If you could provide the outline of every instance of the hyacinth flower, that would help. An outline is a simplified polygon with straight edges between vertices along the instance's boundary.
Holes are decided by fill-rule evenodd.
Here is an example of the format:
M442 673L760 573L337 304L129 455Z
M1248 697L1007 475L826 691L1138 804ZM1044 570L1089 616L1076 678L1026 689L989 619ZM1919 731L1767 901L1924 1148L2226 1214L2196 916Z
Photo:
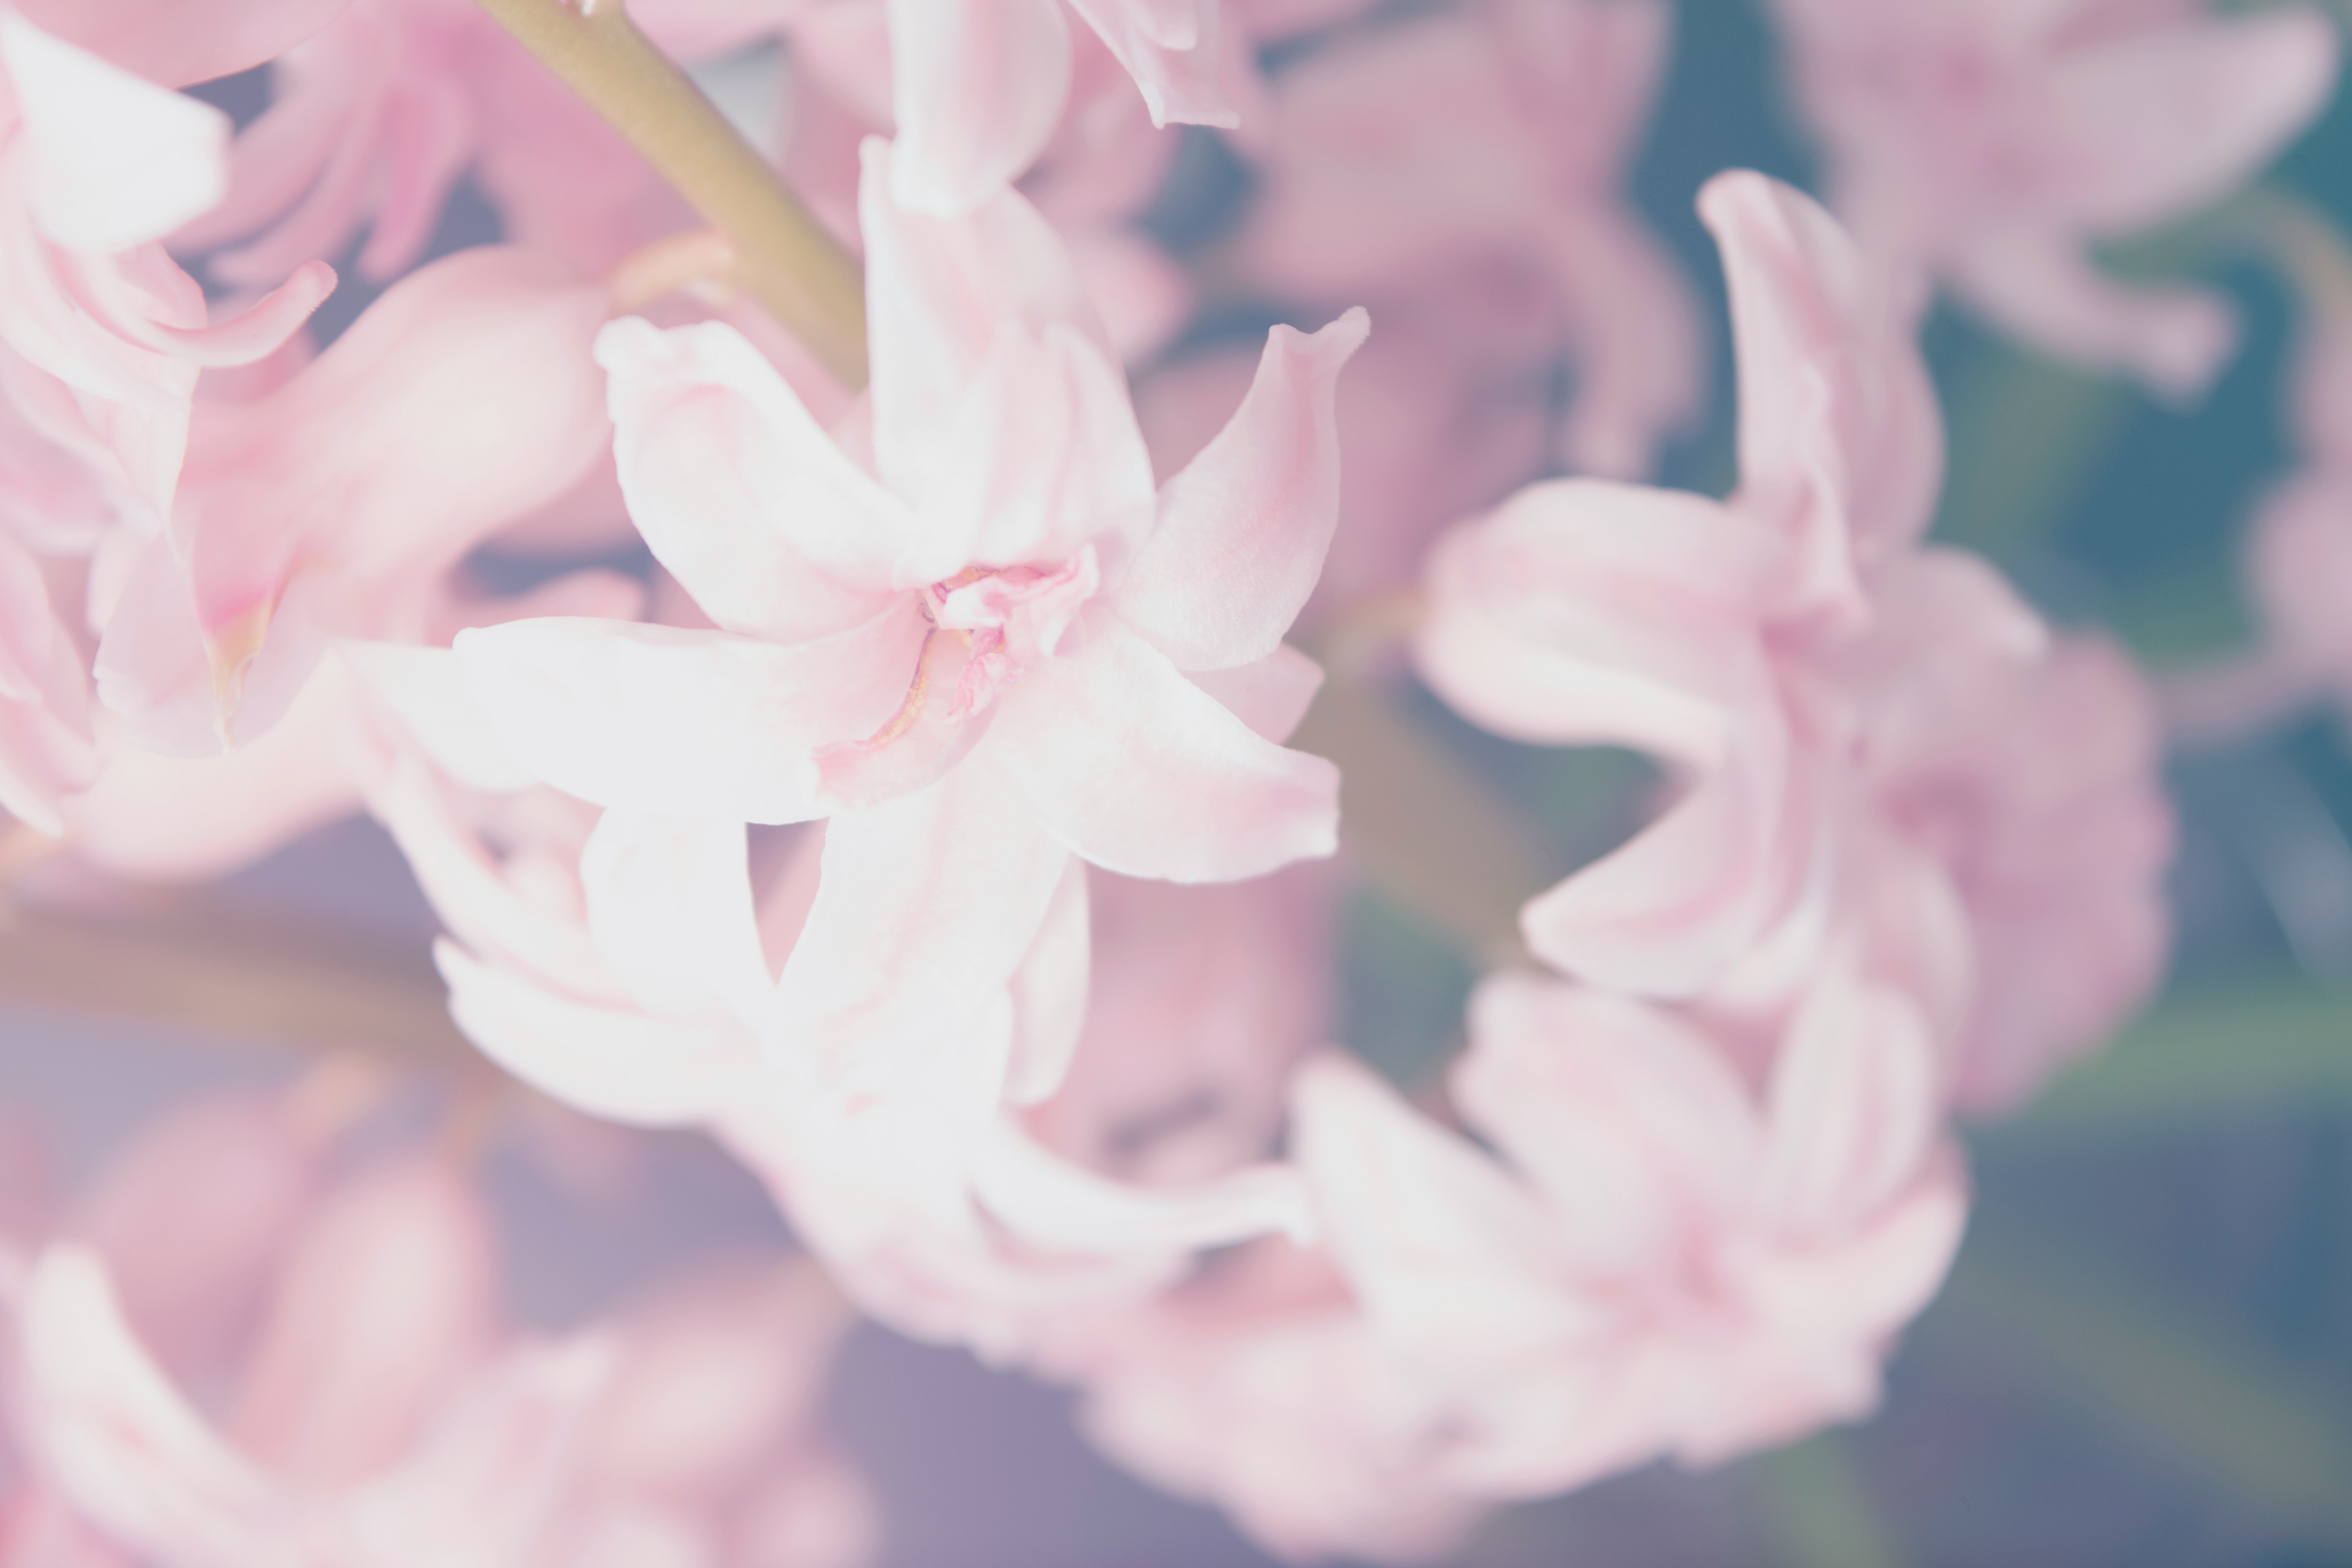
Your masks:
M1932 1298L1957 1247L1967 1203L1956 1152L1945 1139L1930 1032L1908 996L1833 963L1794 1014L1760 1095L1746 1083L1732 1054L1683 1019L1637 1002L1532 977L1492 978L1472 1006L1471 1047L1450 1075L1453 1103L1505 1162L1418 1115L1364 1069L1333 1060L1299 1080L1297 1155L1321 1196L1334 1256L1427 1415L1429 1463L1456 1489L1485 1498L1545 1495L1664 1456L1709 1465L1866 1412L1878 1401L1878 1367L1895 1331Z
M585 356L610 308L605 291L548 257L514 247L460 252L403 280L319 358L257 399L202 402L180 496L170 521L128 575L96 657L101 694L141 748L179 757L212 754L260 735L294 704L333 638L416 640L440 599L448 570L488 534L572 489L596 458L608 434Z
M704 1271L593 1333L544 1342L506 1328L496 1295L495 1234L478 1196L446 1158L397 1152L336 1177L336 1144L370 1094L367 1077L325 1069L284 1094L216 1097L184 1108L135 1140L87 1197L30 1238L8 1287L7 1403L36 1491L12 1518L10 1543L72 1541L93 1563L136 1559L177 1568L297 1561L350 1568L415 1562L604 1565L625 1549L711 1567L854 1568L869 1557L874 1530L861 1482L814 1436L811 1415L843 1312L804 1264L735 1264Z
M1063 0L887 0L895 122L900 157L891 176L894 198L909 212L941 217L972 211L1030 168L1053 137L1071 87L1075 49ZM1230 82L1248 68L1225 44L1218 0L1067 0L1133 79L1156 126L1172 122L1231 126L1240 122Z
M8 350L9 395L36 429L104 468L104 477L156 513L169 510L187 437L190 401L204 366L247 364L275 352L331 289L334 274L321 263L305 263L271 296L232 321L215 325L201 290L157 243L224 195L228 121L220 111L139 79L13 15L0 16L0 62L6 69L5 100L0 112L0 342Z
M895 1081L869 1071L838 1093L762 1049L779 1003L775 982L811 919L825 830L806 828L781 862L754 875L740 826L604 814L533 783L506 755L488 718L469 711L448 653L377 648L360 666L385 707L394 752L370 795L453 934L438 953L458 1025L496 1062L568 1105L631 1125L699 1127L716 1132L772 1189L800 1231L861 1306L911 1333L975 1343L1004 1358L1025 1353L1055 1325L1150 1294L1183 1267L1192 1247L1306 1224L1296 1180L1262 1163L1277 1126L1287 1068L1320 1037L1314 888L1297 873L1241 887L1186 889L1073 871L1023 962L972 1026L909 1041L894 1056Z
M2074 0L1986 5L1969 0L1777 0L1801 105L1830 153L1833 203L1870 260L1909 288L1938 284L1997 328L2059 359L2133 374L2155 392L2179 400L2201 393L2231 350L2236 333L2228 304L2206 289L2126 285L2094 261L2091 247L2183 217L2241 185L2319 113L2336 79L2336 29L2315 7L2227 16L2206 5Z
M1498 0L1496 4L1429 14L1345 38L1282 76L1274 88L1261 195L1242 243L1251 274L1279 293L1306 298L1423 298L1472 315L1477 295L1495 287L1479 267L1498 258L1536 280L1515 305L1521 333L1554 342L1575 372L1576 392L1558 437L1557 457L1573 470L1630 479L1648 473L1662 442L1696 414L1704 378L1696 308L1679 268L1629 209L1620 187L1666 59L1672 13L1648 0ZM1397 114L1407 102L1421 108L1409 121Z
M2011 1101L2068 1054L2095 1043L2152 984L2165 945L2160 884L2170 833L2155 777L2155 731L2146 690L2113 657L2060 643L1990 571L1967 556L1919 547L1940 475L1941 437L1924 372L1894 310L1834 223L1804 198L1749 174L1711 184L1701 207L1725 249L1740 361L1742 487L1729 502L1576 481L1532 488L1442 543L1432 563L1433 615L1419 641L1420 668L1447 700L1481 725L1540 744L1629 744L1668 761L1687 783L1654 824L1527 908L1523 926L1537 954L1571 973L1610 988L1769 1014L1792 1004L1835 931L1858 923L1900 947L1948 1046L1946 1077L1971 1102ZM2015 766L2043 722L2100 743L2060 748L2025 774Z
M1224 436L1156 495L1122 378L1050 228L1013 193L952 224L907 216L888 197L889 151L873 143L864 196L876 368L868 471L862 426L828 437L749 344L722 326L664 332L625 321L605 334L623 487L646 540L719 630L548 619L467 633L457 640L480 700L522 766L568 794L635 813L777 824L829 816L824 880L782 985L781 1034L846 1063L858 1037L962 1026L1029 946L1074 856L1122 874L1188 881L1237 879L1331 851L1337 777L1329 765L1265 739L1296 725L1316 674L1279 639L1310 590L1335 520L1331 382L1366 328L1353 316L1310 338L1277 330L1258 384Z

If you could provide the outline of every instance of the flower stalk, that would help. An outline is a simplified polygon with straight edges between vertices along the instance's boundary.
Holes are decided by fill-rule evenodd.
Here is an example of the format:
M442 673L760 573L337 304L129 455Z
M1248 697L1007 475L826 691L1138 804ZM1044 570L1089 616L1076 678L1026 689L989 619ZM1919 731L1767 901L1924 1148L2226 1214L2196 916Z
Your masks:
M617 0L478 0L482 8L626 139L733 247L733 279L795 335L853 391L863 387L867 377L863 281L858 264L824 228L765 160L680 69L644 37Z

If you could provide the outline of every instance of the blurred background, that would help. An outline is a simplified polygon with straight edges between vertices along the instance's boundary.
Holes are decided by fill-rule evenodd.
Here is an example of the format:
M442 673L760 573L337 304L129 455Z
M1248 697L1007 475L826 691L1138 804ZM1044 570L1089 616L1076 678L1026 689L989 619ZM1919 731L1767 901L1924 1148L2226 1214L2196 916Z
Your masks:
M2171 981L2160 1001L2115 1047L2011 1122L1970 1132L1979 1201L1955 1278L1895 1356L1886 1408L1871 1423L1707 1475L1655 1469L1498 1517L1459 1561L1484 1568L1973 1565L2305 1568L2352 1563L2352 751L2336 719L2316 716L2250 742L2179 756L2171 772L2183 831L2172 883L2179 937ZM2224 211L2111 258L2121 267L2209 276L2236 298L2248 326L2244 351L2204 403L2186 409L2022 353L1948 313L1932 321L1927 344L1950 422L1953 473L1938 533L1990 556L2059 623L2108 626L2159 672L2230 652L2251 635L2237 565L2245 519L2291 466L2284 409L2299 323L2291 289ZM1059 1394L869 1327L853 1340L832 1395L834 1430L884 1497L889 1568L1234 1568L1267 1562L1212 1512L1158 1495L1096 1458L1071 1428ZM523 1311L549 1328L587 1321L686 1260L782 1234L755 1183L697 1140L549 1134L553 1154L526 1129L487 1151ZM1691 204L1707 175L1739 165L1812 186L1814 160L1786 107L1770 37L1748 0L1684 0L1673 70L1633 175L1641 207L1679 251L1714 312L1716 405L1704 427L1672 451L1664 482L1720 493L1734 471L1720 274ZM15 1009L0 1012L0 1099L58 1130L68 1186L155 1112L207 1085L286 1079L299 1064L219 1040ZM1409 911L1360 890L1342 922L1346 1041L1403 1080L1418 1077L1453 1041L1473 972ZM435 927L395 851L373 826L353 822L314 836L223 889L226 904L357 944L421 951ZM1519 754L1449 721L1430 702L1428 728L1588 855L1622 829L1640 773L1621 759ZM1178 251L1213 247L1250 198L1248 174L1212 134L1192 132L1154 223ZM2269 178L2340 226L2352 226L2352 105L2341 98ZM461 198L448 214L439 249L494 237L488 206ZM355 317L368 293L348 272L323 330ZM241 116L258 109L262 84L238 79L215 96ZM1244 310L1205 321L1194 340L1264 325Z

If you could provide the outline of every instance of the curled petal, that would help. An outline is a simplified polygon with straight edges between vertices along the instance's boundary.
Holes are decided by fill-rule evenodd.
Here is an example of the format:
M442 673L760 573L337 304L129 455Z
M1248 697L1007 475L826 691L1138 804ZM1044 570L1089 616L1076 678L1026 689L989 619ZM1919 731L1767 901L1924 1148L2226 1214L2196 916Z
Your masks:
M2336 83L2339 49L2336 26L2316 7L2300 7L2256 16L2194 18L2073 49L2054 63L2060 121L2051 135L2067 153L2071 178L2062 194L2066 216L2104 236L2145 228L2223 196L2266 163L2323 110Z
M1553 1282L1565 1278L1563 1251L1541 1206L1482 1150L1425 1120L1363 1067L1334 1055L1307 1064L1295 1082L1293 1142L1297 1159L1316 1190L1329 1247L1365 1309L1393 1344L1407 1351L1507 1358L1580 1327L1586 1310Z
M1308 1190L1297 1173L1287 1166L1259 1165L1204 1183L1139 1187L1111 1181L1070 1163L1041 1146L1016 1124L1003 1121L985 1142L973 1168L973 1191L993 1215L1020 1237L1035 1245L1098 1256L1223 1246L1279 1232L1304 1245L1314 1229Z
M836 815L826 826L819 890L781 978L776 1018L769 1036L776 1060L837 1085L902 1089L925 1080L940 1052L962 1053L982 1016L1005 1006L1005 988L1031 947L1069 865L1066 851L1032 825L1021 796L1007 780L975 756L928 788L879 806Z
M898 144L891 183L892 197L907 211L944 217L967 213L1008 185L1035 161L1059 121L1071 79L1071 38L1058 0L888 0L888 15Z
M662 1127L703 1125L739 1107L761 1063L756 1039L740 1028L650 1018L602 1005L573 1002L505 970L479 963L446 941L436 948L436 963L451 990L451 1015L460 1030L499 1066L552 1098L591 1115L635 1126Z
M1269 338L1250 393L1222 433L1161 489L1158 525L1111 595L1116 610L1183 670L1227 668L1270 656L1315 587L1338 521L1339 501L1339 442L1334 406L1338 374L1370 332L1369 318L1360 307L1311 336L1276 326Z
M899 502L851 460L818 425L782 375L735 329L716 321L665 331L634 317L607 326L596 341L596 359L606 370L620 481L633 519L656 555L719 626L750 635L795 641L869 617L913 525Z
M48 238L67 248L92 255L110 254L163 237L221 201L226 190L229 118L210 105L152 84L43 31L17 16L0 16L0 61L5 61L33 153L32 195L37 222Z
M1106 618L1074 637L1062 654L1029 670L1000 698L996 722L973 752L1013 780L1049 833L1088 861L1126 875L1187 882L1234 880L1268 872L1294 860L1325 857L1336 850L1338 772L1327 760L1277 747L1255 733L1134 633Z
M1064 1082L1079 1045L1087 1014L1092 951L1089 928L1088 870L1084 862L1070 858L1033 946L1012 980L1016 1030L1005 1095L1013 1104L1034 1104L1050 1098Z
M871 138L863 145L859 215L866 247L875 456L880 479L898 496L916 501L926 496L963 403L1008 322L1023 321L1037 331L1055 321L1075 328L1118 363L1059 235L1026 199L1012 190L999 191L962 217L951 221L922 216L901 206L889 193L895 153L888 144Z

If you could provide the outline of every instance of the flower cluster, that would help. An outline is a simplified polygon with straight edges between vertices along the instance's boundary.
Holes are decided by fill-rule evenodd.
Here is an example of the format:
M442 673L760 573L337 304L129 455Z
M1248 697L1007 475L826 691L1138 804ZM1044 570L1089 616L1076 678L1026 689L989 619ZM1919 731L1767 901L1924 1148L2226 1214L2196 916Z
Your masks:
M1771 9L1832 205L1751 172L1720 173L1697 195L1728 289L1738 482L1724 498L1646 484L1707 405L1705 294L1627 195L1673 36L1664 0L86 0L0 2L0 795L24 911L223 875L355 812L389 832L447 932L434 952L457 1028L504 1075L592 1119L707 1134L763 1184L806 1253L732 1260L576 1332L530 1331L500 1301L498 1227L462 1154L386 1113L398 1082L333 1057L286 1089L198 1102L163 1120L71 1201L49 1192L31 1141L0 1142L0 1563L854 1566L877 1539L865 1487L815 1430L826 1357L848 1310L1066 1385L1104 1450L1293 1557L1442 1555L1486 1510L1666 1458L1705 1466L1870 1412L1889 1348L1942 1283L1969 1203L1955 1119L2014 1109L2147 999L2167 957L2158 705L2116 642L2050 624L1980 558L1931 542L1946 439L1919 337L1937 289L2036 349L2194 396L2231 350L2230 318L2203 292L2111 279L2087 249L2193 211L2248 181L2332 90L2335 32L2299 6L2240 17L2183 0L1778 0ZM1349 811L1356 787L1415 762L1345 726L1305 645L1341 697L1387 712L1413 686L1501 742L1637 752L1658 775L1633 831L1529 900L1505 889L1458 1053L1431 1078L1399 1084L1334 1044L1335 909L1397 849ZM2341 620L2348 331L2333 321L2306 377L2313 478L2279 502L2260 556L2294 679L2352 688ZM793 277L775 213L864 283L863 368L827 354L752 277ZM1179 255L1158 238L1186 142L1249 174L1239 216ZM664 58L784 73L791 100L720 119ZM181 88L268 65L268 107L243 127ZM458 195L495 208L499 241L451 247L444 221ZM381 290L344 327L304 331L337 285ZM1441 881L1457 801L1412 822ZM1295 320L1236 347L1237 299Z

